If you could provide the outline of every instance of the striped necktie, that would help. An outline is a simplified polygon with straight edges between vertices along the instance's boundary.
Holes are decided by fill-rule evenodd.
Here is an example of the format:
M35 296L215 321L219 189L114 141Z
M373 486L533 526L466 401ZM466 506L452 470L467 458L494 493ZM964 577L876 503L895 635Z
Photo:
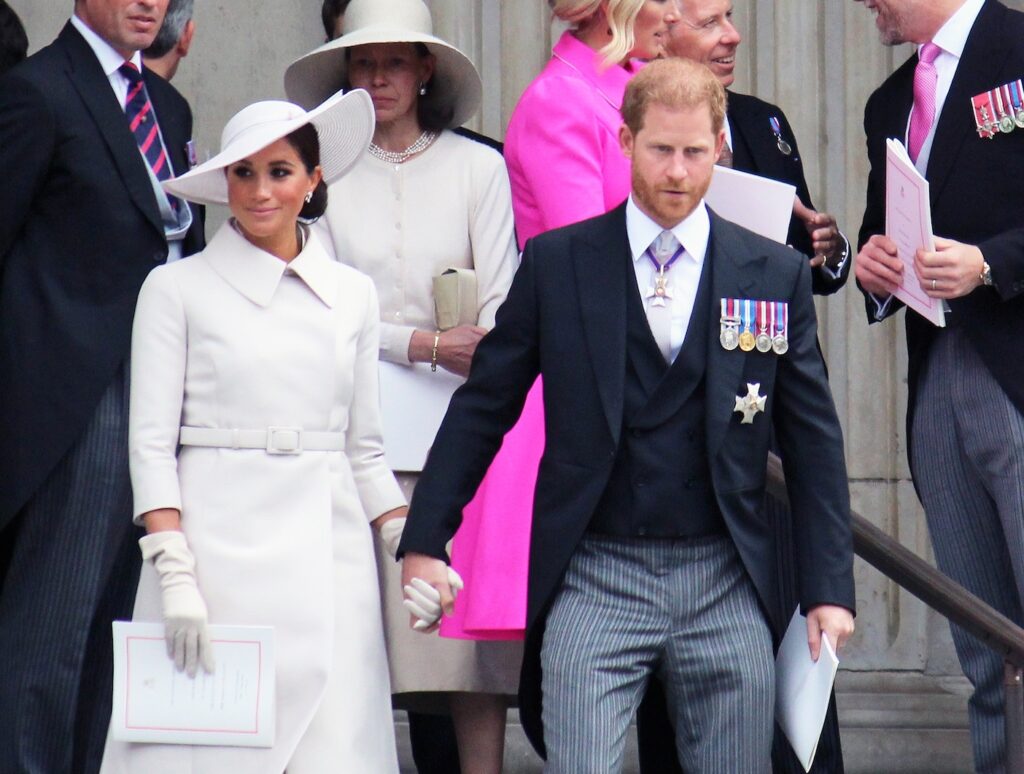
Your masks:
M128 80L129 86L125 104L125 112L132 132L142 153L159 181L171 179L172 174L161 139L157 122L141 73L132 62L125 62L118 70Z

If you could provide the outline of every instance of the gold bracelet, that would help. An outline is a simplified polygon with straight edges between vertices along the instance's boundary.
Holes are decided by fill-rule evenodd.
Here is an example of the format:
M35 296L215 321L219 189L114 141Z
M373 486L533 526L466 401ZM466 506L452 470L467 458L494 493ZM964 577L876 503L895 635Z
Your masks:
M437 367L438 349L441 332L442 331L438 330L435 333L432 349L431 358L431 371L436 373Z

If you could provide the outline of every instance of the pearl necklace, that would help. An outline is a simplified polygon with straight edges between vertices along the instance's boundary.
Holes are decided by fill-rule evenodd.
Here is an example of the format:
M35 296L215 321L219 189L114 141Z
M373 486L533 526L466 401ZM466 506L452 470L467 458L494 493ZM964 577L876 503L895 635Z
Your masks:
M401 164L430 146L435 139L439 136L437 132L429 131L424 131L415 142L402 151L388 151L371 142L369 146L369 152L375 157L388 164Z

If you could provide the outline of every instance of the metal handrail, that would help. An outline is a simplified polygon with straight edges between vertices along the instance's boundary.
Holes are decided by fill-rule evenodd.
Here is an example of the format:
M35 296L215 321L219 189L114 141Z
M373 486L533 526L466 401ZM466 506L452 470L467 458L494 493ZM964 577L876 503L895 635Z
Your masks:
M898 542L858 513L850 511L855 553L892 580L949 620L975 636L1004 659L1007 765L1007 774L1024 774L1024 628L1020 627ZM774 498L788 506L788 496L781 459L770 453L767 468L767 491Z

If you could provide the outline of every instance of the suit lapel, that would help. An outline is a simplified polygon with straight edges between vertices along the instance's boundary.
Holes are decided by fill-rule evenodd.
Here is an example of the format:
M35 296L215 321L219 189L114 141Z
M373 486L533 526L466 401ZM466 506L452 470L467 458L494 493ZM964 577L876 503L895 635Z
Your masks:
M1015 42L1008 39L1001 31L1001 19L1004 9L995 3L987 2L982 8L969 35L938 122L929 159L927 173L933 206L938 199L951 171L957 163L957 157L966 139L976 131L970 100L974 95L1003 84L999 77L1005 60Z
M738 349L729 352L719 344L720 322L720 298L753 298L755 291L760 285L767 261L765 255L748 252L734 227L711 212L711 235L707 259L712 262L712 291L708 316L707 353L707 412L706 421L709 456L714 457L722 442L732 415L746 360L747 354Z
M118 173L143 216L163 235L164 229L150 179L143 165L144 161L109 83L92 50L69 22L59 36L68 53L69 63L67 76L81 96L83 103L93 119L112 156Z
M729 106L727 112L732 139L733 167L738 170L764 175L757 163L758 159L770 157L763 148L755 147L759 144L757 134L749 124L749 118L744 111L734 108L733 102L735 95L729 94Z
M630 250L625 225L625 203L595 222L595 229L585 235L574 236L571 247L584 334L599 394L613 439L619 441L623 412L626 347L626 275L622 263L629 260Z

